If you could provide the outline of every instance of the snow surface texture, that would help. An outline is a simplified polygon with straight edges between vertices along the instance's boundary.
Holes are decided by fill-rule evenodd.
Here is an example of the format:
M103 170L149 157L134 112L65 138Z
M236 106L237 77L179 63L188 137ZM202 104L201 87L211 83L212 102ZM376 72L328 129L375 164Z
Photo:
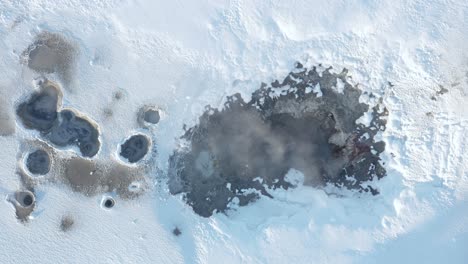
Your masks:
M144 0L76 1L0 1L0 135L2 150L0 170L0 192L5 199L0 204L2 215L0 219L0 261L5 263L217 263L221 259L227 263L415 263L465 263L467 258L468 232L468 183L467 158L468 110L466 104L468 93L468 4L464 1L220 1L167 2ZM261 199L247 206L208 218L199 217L179 196L169 195L165 178L169 157L177 147L178 138L184 134L183 125L194 127L208 104L221 109L228 95L240 93L246 102L262 82L268 83L286 76L296 61L303 61L306 67L320 64L338 69L347 68L358 88L377 97L361 96L360 100L371 106L377 105L376 97L382 99L389 112L386 131L375 136L387 144L382 158L388 175L374 184L381 194L371 196L332 187L328 190L303 185L304 175L291 169L286 178L299 187L287 190L277 189L270 193L275 199ZM59 153L68 162L84 159L76 165L94 171L74 146L50 150L51 170L45 175L32 178L23 165L28 153L47 146L38 141L41 132L24 128L14 110L37 89L32 81L42 75L59 84L63 93L62 108L74 109L99 125L101 147L93 159L102 169L103 186L117 189L116 193L92 189L88 198L86 188L66 182L75 174L53 169ZM24 63L24 53L42 32L56 33L74 44L73 65L65 71L33 70ZM148 155L135 164L129 165L119 157L119 147L134 134L146 134L152 141ZM14 201L24 201L26 193L17 193L29 180L36 185L32 202L34 210L25 223L17 221ZM139 108L154 104L160 112L160 121L155 125L142 127L138 120ZM136 176L124 185L114 186L106 180L112 167ZM371 112L357 120L364 124L371 122ZM111 197L116 203L108 209L106 203ZM138 199L126 199L124 194L131 196L135 191Z

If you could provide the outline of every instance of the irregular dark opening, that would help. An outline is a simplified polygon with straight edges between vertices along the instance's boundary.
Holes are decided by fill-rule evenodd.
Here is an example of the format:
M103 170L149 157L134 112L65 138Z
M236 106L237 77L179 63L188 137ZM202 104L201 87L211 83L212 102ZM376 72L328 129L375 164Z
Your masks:
M360 124L356 124L356 120L369 110L369 106L358 101L362 91L348 83L347 69L338 74L332 73L329 68L320 74L315 67L309 70L298 64L296 69L281 82L275 81L270 86L264 85L252 94L252 99L246 103L238 93L229 97L222 111L209 107L201 117L197 125L187 130L182 139L188 141L189 148L176 150L169 160L169 188L172 194L184 193L185 200L191 205L196 213L206 217L217 211L222 212L228 209L228 204L235 198L241 206L258 199L259 193L272 198L265 187L274 188L289 188L293 186L285 178L289 170L294 169L301 171L304 175L304 184L319 187L330 184L355 190L378 193L373 187L361 186L364 182L383 177L385 173L378 156L384 149L384 142L375 142L374 137L379 130L384 130L386 110L375 107L372 111L373 119L369 127Z

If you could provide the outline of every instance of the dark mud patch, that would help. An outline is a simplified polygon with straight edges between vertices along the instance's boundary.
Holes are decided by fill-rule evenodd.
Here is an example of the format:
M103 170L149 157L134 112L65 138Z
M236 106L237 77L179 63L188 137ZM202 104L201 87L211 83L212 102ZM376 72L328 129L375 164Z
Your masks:
M260 89L254 92L250 101L246 102L237 94L229 97L222 111L208 106L197 125L187 130L182 139L188 143L188 148L178 150L171 156L169 171L169 188L172 194L183 193L187 202L198 215L209 217L214 212L224 212L234 197L238 199L240 206L245 205L259 198L258 192L269 197L268 188L282 188L287 189L294 186L285 180L285 176L291 168L304 173L304 184L319 187L329 184L356 190L376 193L375 189L363 183L385 176L385 169L381 166L379 155L384 149L384 142L375 142L374 137L379 130L384 130L386 110L378 106L371 110L373 119L369 127L360 124L356 124L356 120L369 110L369 106L358 101L362 91L348 83L347 69L336 75L328 69L319 74L315 67L309 70L298 64L297 68L286 77L282 82L276 81L269 86L264 84Z
M99 187L103 177L103 173L102 170L99 170L95 162L86 159L80 158L74 158L65 162L65 169L63 177L65 181L74 191L83 193L88 195L92 195L96 193L98 187Z
M120 147L120 156L127 160L127 161L131 163L135 163L139 161L148 153L150 145L150 141L147 136L146 136L139 134L138 135L134 135L127 139Z
M69 82L71 79L73 73L75 60L78 54L76 46L69 40L59 34L45 31L38 34L33 42L23 53L23 61L30 69L43 74L57 73L64 81Z
M82 193L88 196L92 196L99 193L116 192L121 198L130 199L137 197L145 191L147 184L142 169L138 168L128 167L117 162L107 163L97 162L78 157L75 157L64 161L63 168L63 173L61 173L58 180L71 187L73 191Z
M34 151L29 154L26 160L26 166L31 173L39 175L43 175L47 174L50 170L50 163L51 163L49 155L45 150L40 149Z

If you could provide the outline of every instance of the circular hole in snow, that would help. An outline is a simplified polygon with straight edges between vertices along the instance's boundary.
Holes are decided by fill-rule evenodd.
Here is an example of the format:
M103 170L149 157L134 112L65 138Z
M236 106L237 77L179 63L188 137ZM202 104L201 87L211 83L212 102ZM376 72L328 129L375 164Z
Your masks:
M33 201L33 197L31 195L27 194L23 199L23 203L26 207L32 205Z
M115 200L113 198L109 197L108 197L104 199L103 202L103 206L108 209L112 209L110 208L114 207L115 203Z

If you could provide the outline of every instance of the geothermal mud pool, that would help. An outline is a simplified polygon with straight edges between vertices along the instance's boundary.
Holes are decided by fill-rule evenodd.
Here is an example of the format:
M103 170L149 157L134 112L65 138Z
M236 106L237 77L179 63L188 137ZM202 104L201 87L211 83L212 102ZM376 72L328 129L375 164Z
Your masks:
M36 201L34 191L36 186L47 182L66 185L73 191L89 196L107 193L112 193L123 199L134 199L146 191L149 185L147 181L150 165L144 164L129 167L112 157L97 158L101 145L99 126L90 118L74 109L62 109L63 92L59 84L48 79L57 77L66 84L72 77L73 64L78 52L75 46L66 40L63 36L54 33L44 32L38 35L34 43L29 46L23 54L23 64L38 73L33 82L35 90L16 105L16 115L24 129L39 131L39 137L26 140L20 144L20 152L18 156L18 174L22 183L21 190L9 197L10 202L15 206L17 218L23 221L27 221L34 209ZM147 154L152 140L143 134L130 136L115 152L119 153L131 163L139 161ZM60 230L65 231L70 230L74 223L73 215L65 215L60 222ZM103 208L110 209L115 205L116 199L107 195L103 199ZM2 108L2 124L9 122L12 118L7 110ZM146 122L159 122L159 115L155 116L154 110L150 108L153 112L148 114L149 118ZM1 131L3 136L9 135L15 131L10 127Z
M169 178L169 187L172 194L183 193L188 204L201 216L209 217L215 212L222 212L228 209L228 204L236 198L240 206L245 205L259 198L259 194L272 197L268 192L268 188L289 188L294 186L284 179L289 170L294 169L301 171L305 176L304 184L319 187L328 184L378 194L377 190L363 183L385 176L385 170L380 163L379 155L384 149L384 142L375 142L374 137L378 131L385 129L384 117L387 113L383 107L378 106L372 110L373 118L369 127L355 123L370 107L358 101L362 91L348 83L347 69L338 74L327 69L320 74L315 67L309 70L298 64L296 69L281 82L275 81L270 86L264 85L258 90L254 92L250 101L246 103L238 93L229 97L222 110L209 107L199 120L199 124L187 130L181 138L187 142L188 147L177 150L170 159Z
M270 189L296 187L285 177L290 170L298 170L304 174L304 184L320 188L329 184L375 195L379 192L369 183L386 175L378 155L384 151L385 144L374 139L377 133L385 129L387 110L379 104L370 109L368 105L359 102L362 92L350 83L346 68L340 73L333 73L331 68L320 71L315 67L308 69L299 63L293 71L281 82L275 81L269 85L263 84L247 102L238 93L230 96L222 109L216 109L208 106L196 125L186 130L181 139L186 146L175 150L169 161L168 184L170 192L175 195L183 193L184 198L197 214L208 218L215 212L225 212L233 202L241 206L247 205L263 195L271 198ZM76 47L60 35L45 32L38 35L34 43L29 46L23 54L25 65L38 74L34 82L35 90L16 104L16 115L24 129L37 131L40 137L21 142L18 171L22 185L20 190L10 197L18 218L26 222L33 211L36 203L34 190L37 185L49 182L66 185L73 191L88 196L103 195L101 205L103 209L110 210L118 202L117 196L123 199L134 199L150 188L150 175L161 175L160 168L155 168L146 157L152 148L152 138L140 132L129 136L115 150L115 154L104 158L100 152L102 146L99 125L85 114L69 108L62 109L63 92L59 84L49 80L55 77L71 81L74 62L79 53ZM139 125L150 132L161 122L161 111L155 106L143 106L137 111L136 120ZM3 135L11 135L16 130L10 125L12 117L6 109L2 109L2 122L9 122L10 127L1 131ZM60 229L65 232L71 229L74 223L73 215L65 215L60 221ZM367 113L372 116L367 125L356 122ZM121 92L114 95L114 100L120 100L122 96ZM103 109L104 113L112 115L112 111Z

